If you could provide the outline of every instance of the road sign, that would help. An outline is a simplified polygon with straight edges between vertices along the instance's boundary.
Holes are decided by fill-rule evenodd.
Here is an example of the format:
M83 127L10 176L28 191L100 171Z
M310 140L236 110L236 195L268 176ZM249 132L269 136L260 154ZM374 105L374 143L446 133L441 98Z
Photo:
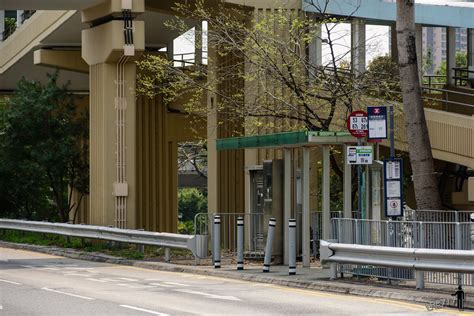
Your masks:
M368 120L368 140L379 140L387 138L387 108L384 106L375 106L367 108Z
M354 165L365 165L372 164L373 160L373 150L372 146L347 146L347 164Z
M388 217L398 217L403 216L403 160L399 158L384 159L384 189L385 211L385 215Z
M355 137L359 138L363 138L367 136L368 130L368 126L367 113L364 111L353 111L349 116L346 122L347 129L348 129L351 134Z

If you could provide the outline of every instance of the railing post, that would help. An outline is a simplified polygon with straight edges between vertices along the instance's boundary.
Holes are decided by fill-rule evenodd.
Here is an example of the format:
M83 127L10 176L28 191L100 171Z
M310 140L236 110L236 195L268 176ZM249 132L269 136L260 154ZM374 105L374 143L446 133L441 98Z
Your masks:
M416 288L417 290L421 290L424 289L425 285L424 276L424 272L422 271L417 271L419 270L415 271L416 283Z
M170 252L170 248L165 248L165 262L170 262L170 256L171 258Z
M337 221L338 231L337 238L339 243L342 243L343 242L342 233L342 220L343 219L339 218L334 219Z
M138 244L137 247L137 251L143 254L145 253L145 245L141 244ZM144 229L137 229L140 231L144 231Z
M425 229L423 221L418 224L420 225L419 234L419 248L425 248Z
M296 273L296 219L289 219L289 252L288 250L289 258L288 262L289 266L289 275L295 275Z
M470 224L471 232L471 250L474 250L474 213L471 213L470 217L471 225Z
M213 254L214 268L220 268L221 266L221 259L220 238L220 231L221 219L219 215L215 215L214 218L213 244Z
M359 220L357 219L355 219L355 244L360 244L360 237Z
M269 272L270 270L271 261L272 253L272 249L274 236L274 232L276 224L276 219L272 217L269 221L268 232L266 245L265 252L264 263L263 268L263 272Z
M459 222L456 222L455 225L455 249L460 250L462 249L462 244L461 231L461 227Z
M237 219L237 270L243 270L244 268L244 218L239 216Z

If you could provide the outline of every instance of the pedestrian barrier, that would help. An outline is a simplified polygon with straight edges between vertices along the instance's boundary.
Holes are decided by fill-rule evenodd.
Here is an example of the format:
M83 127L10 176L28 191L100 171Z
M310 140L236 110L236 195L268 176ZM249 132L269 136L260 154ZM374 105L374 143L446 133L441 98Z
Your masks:
M346 264L369 265L396 268L403 268L415 270L417 274L417 288L424 288L424 279L423 272L426 271L456 273L474 273L474 251L460 250L430 249L390 247L360 245L329 242L322 240L320 251L321 255L320 259L323 264L327 262L331 263L331 279L337 279L337 264Z
M194 256L199 255L196 251L195 235L187 235L168 233L151 232L139 230L123 229L109 227L86 225L59 223L42 222L6 219L0 219L0 229L15 230L42 233L61 235L71 237L103 240L127 243L141 245L146 245L163 247L168 248L186 249L191 250Z

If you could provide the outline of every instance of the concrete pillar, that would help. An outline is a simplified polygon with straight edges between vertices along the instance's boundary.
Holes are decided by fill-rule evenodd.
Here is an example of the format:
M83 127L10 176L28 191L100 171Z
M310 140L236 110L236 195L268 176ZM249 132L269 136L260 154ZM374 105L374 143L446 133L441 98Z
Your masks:
M454 71L453 68L456 67L456 61L455 57L456 51L456 34L455 32L456 28L452 27L447 27L446 38L446 50L447 54L446 59L446 73L447 79L446 77L447 82L450 86L455 84L455 80L453 79L454 75Z
M5 12L4 10L0 10L0 42L3 41L3 33L5 29Z
M415 39L416 49L417 61L417 65L419 76L420 83L422 82L423 78L423 71L422 67L423 53L422 43L423 29L422 25L416 23L415 28Z
M467 48L468 68L470 71L474 70L474 29L467 29L467 35L468 43ZM474 78L474 73L468 73L469 78L472 79ZM473 87L472 83L471 82L471 87Z
M82 31L82 57L90 67L90 203L89 214L90 224L103 225L113 225L123 228L136 228L137 208L137 182L136 178L137 154L136 141L137 137L136 128L136 97L135 93L136 77L136 66L134 60L145 48L144 21L133 21L133 45L125 45L123 21L111 21ZM101 13L98 9L93 8L82 14L83 22L88 16ZM140 1L135 1L133 6L138 5ZM142 7L145 2L141 1Z
M366 25L364 20L358 19L353 19L351 23L351 61L352 71L356 76L360 74L365 72L366 68Z
M310 173L310 149L304 146L303 151L303 157L302 180L302 235L303 233L302 239L303 267L309 267L310 265L310 205L310 181L309 177Z
M208 169L208 211L210 214L219 212L218 207L218 167L219 169L218 154L216 148L216 143L218 127L218 115L216 107L217 99L217 94L210 92L207 95L208 116L207 114L207 159L209 168ZM216 62L217 53L215 49L209 48L208 76L211 83L215 79L217 67ZM246 160L249 150L246 150ZM250 206L250 195L248 199Z
M351 184L352 177L352 166L347 163L347 145L343 145L344 164L344 168L343 170L344 174L343 185L343 218L352 218L352 182Z
M291 149L284 149L284 207L283 211L284 215L283 218L285 226L291 217L291 207L292 203L291 199L292 185L293 184L291 176L292 175L291 156ZM283 232L284 236L284 252L283 257L285 265L288 265L289 255L288 257L289 249L289 233L287 228L286 230L284 226Z
M398 64L398 52L397 39L396 24L392 24L390 27L390 52L392 60L397 64Z
M322 186L322 236L324 240L328 240L330 237L330 176L330 146L323 146L323 163Z
M195 65L199 65L203 63L203 49L202 30L202 22L198 24L197 24L195 28Z
M15 13L17 13L17 19L16 21L17 27L21 25L23 21L22 20L22 15L24 11L25 10L19 10Z
M321 66L322 64L322 51L321 30L321 26L317 26L317 33L316 31L315 37L309 45L309 58L311 65L316 66Z

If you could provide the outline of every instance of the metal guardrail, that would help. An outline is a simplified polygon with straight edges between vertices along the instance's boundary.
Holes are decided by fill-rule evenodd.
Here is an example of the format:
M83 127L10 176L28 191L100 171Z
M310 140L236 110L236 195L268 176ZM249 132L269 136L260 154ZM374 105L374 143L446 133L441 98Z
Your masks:
M461 274L463 273L474 274L474 251L458 250L432 249L390 247L358 245L337 243L332 243L322 240L321 242L320 255L321 263L331 263L331 279L337 279L338 264L350 264L388 267L391 269L409 269L416 272L417 288L423 289L425 280L424 271L435 272L457 273Z
M169 233L163 233L126 229L98 226L58 223L27 221L21 220L0 219L0 229L16 230L60 235L72 237L86 238L128 243L142 245L148 245L168 248L187 249L191 251L196 257L196 243L194 235L185 235Z

